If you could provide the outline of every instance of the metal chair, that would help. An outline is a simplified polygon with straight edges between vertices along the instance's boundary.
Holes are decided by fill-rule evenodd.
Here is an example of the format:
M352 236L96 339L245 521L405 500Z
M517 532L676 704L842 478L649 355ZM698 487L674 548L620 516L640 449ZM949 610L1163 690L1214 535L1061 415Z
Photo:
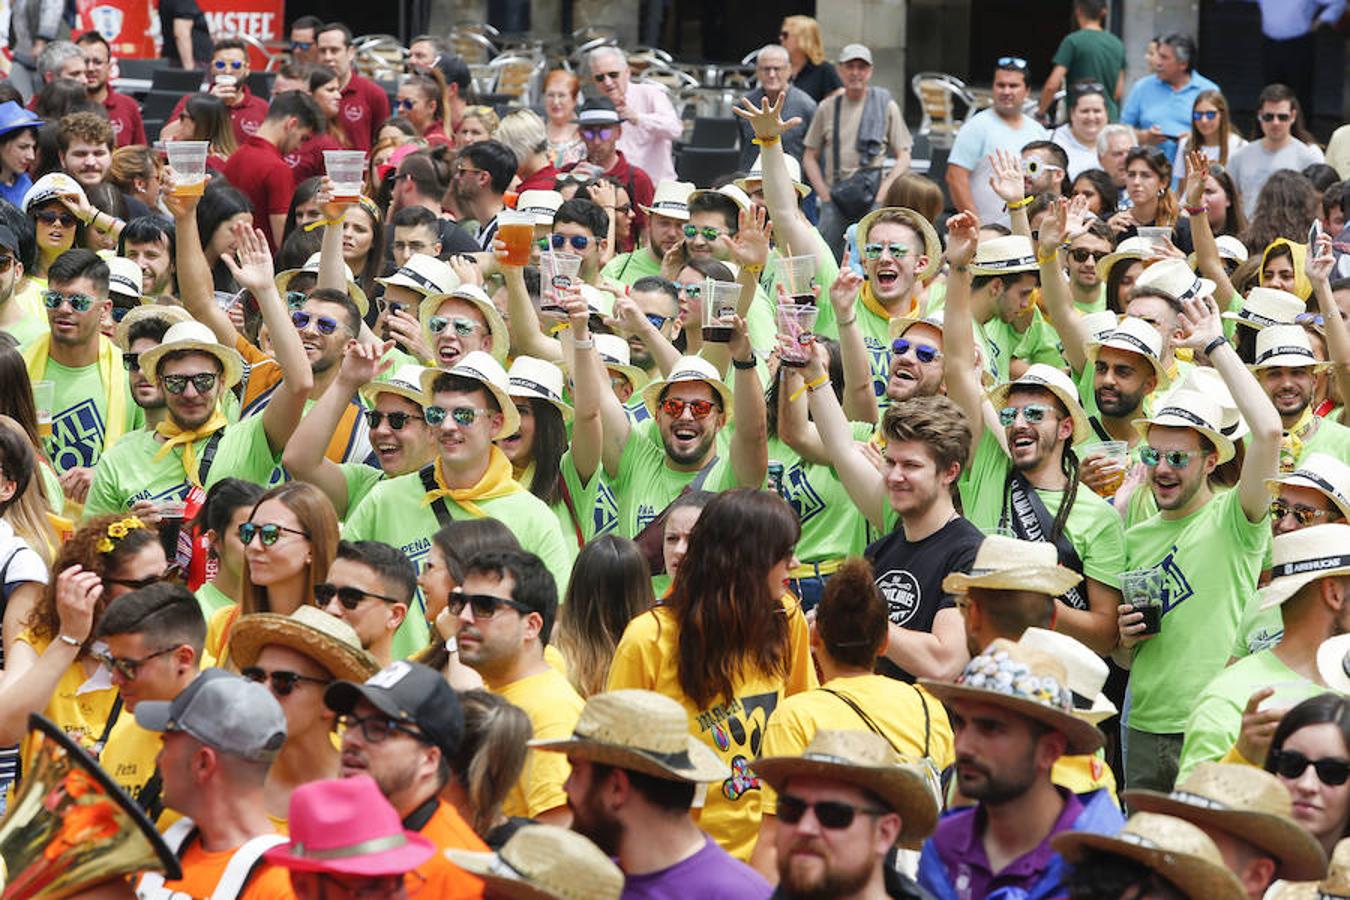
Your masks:
M973 94L959 78L940 72L919 72L911 80L911 88L921 104L922 119L917 133L926 135L932 147L950 148L963 121L957 117L956 101L963 103L967 117L978 105Z
M478 31L463 29L457 27L448 35L448 40L454 53L459 56L468 64L481 63L488 63L499 54L499 49L488 37Z
M487 67L495 73L493 93L500 95L509 95L525 106L533 106L537 97L541 94L542 79L544 74L544 61L540 58L525 56L508 56L504 55L493 59Z
M378 80L385 80L402 74L407 55L407 51L395 36L385 34L364 35L353 40L357 68L366 76Z
M275 66L279 66L283 60L272 53L269 49L261 40L248 34L237 33L229 33L219 36L239 39L262 56L265 62L262 71L271 71Z

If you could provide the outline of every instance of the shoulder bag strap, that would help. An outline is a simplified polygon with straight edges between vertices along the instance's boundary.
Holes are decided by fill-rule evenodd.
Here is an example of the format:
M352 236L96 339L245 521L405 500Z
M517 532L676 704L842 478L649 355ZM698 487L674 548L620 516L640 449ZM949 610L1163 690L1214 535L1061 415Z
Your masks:
M118 719L123 706L123 699L119 691L111 708L109 715L102 733L92 748L92 754L95 759L99 758Z
M852 709L871 731L887 740L897 754L904 755L890 740L856 702L842 693L833 689L821 687L821 690L838 698ZM921 707L924 713L925 724L924 737L924 756L929 757L930 733L930 715L927 704L922 694L918 694L917 687L915 691L919 698Z
M224 435L224 428L216 431L209 437L198 465L198 481L204 488L215 456Z
M1034 487L1021 472L1010 472L1006 482L1004 501L1000 516L1000 527L1010 527L1018 539L1048 543L1054 520ZM1083 561L1066 533L1062 532L1054 543L1060 564L1083 575ZM1063 594L1060 599L1075 609L1087 610L1086 585L1081 583Z
M579 548L584 547L585 541L578 514L565 479L560 474L559 481L560 493L573 525Z
M185 817L175 822L164 831L162 836L165 843L180 861L196 835L197 831L195 825L191 819ZM157 898L170 895L164 888L165 880L164 873L159 871L151 871L145 873L136 884L136 897L141 898Z
M841 95L836 95L833 99L834 103L833 116L832 148L834 159L832 170L832 185L839 183L841 168L840 143L841 113Z
M238 848L231 857L209 900L234 900L241 895L249 881L260 867L263 861L263 854L271 848L288 842L288 837L273 833L256 836Z
M442 497L439 497L430 504L439 526L443 527L451 522L452 518L447 505ZM429 493L440 488L436 483L434 469L434 463L424 466L418 473L425 491Z

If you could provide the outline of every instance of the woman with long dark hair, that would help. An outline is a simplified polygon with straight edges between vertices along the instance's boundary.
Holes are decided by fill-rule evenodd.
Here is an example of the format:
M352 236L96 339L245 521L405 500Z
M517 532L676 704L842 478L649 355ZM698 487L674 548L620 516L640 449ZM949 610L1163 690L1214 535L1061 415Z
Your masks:
M16 347L2 346L0 350L0 415L10 417L27 437L38 459L39 475L43 490L53 512L60 512L64 505L63 494L58 476L48 460L38 428L36 407L34 402L32 385L23 356Z
M1247 227L1240 237L1251 253L1261 253L1275 240L1280 238L1306 245L1309 228L1321 212L1320 197L1308 179L1300 173L1290 170L1280 170L1271 174L1261 189Z
M665 603L631 621L620 641L611 664L607 689L638 688L660 692L682 703L689 715L691 734L709 745L733 770L730 779L709 789L699 823L725 850L743 860L748 859L759 827L761 792L750 765L760 752L765 723L783 697L816 687L805 617L788 591L789 574L796 564L794 552L800 526L788 505L774 493L741 488L720 493L705 507L690 537L688 551Z
M1264 767L1281 779L1293 799L1292 817L1319 841L1330 856L1337 842L1350 834L1350 757L1350 699L1338 694L1327 693L1302 701L1284 715L1274 733Z
M1220 90L1206 90L1198 94L1193 104L1192 127L1189 133L1182 135L1178 141L1174 158L1177 162L1173 188L1178 189L1185 180L1187 169L1187 158L1190 151L1195 150L1202 151L1212 163L1227 166L1230 156L1239 148L1247 143L1232 121L1228 102Z
M228 183L212 182L207 185L197 208L198 234L207 263L211 270L215 290L234 292L238 287L225 263L221 262L223 255L235 253L239 246L232 227L238 222L253 225L252 205L246 195Z
M583 698L604 691L610 665L615 649L629 622L655 604L648 564L641 550L632 540L614 534L599 535L585 545L575 561L550 644L558 647L566 663L568 678Z
M1138 226L1175 227L1179 211L1178 203L1170 188L1173 172L1171 164L1164 153L1156 147L1134 147L1127 153L1125 170L1126 192L1131 205L1112 216L1108 221L1118 241L1137 235Z
M552 362L521 355L515 359L508 374L510 395L520 415L520 428L515 434L499 440L498 445L511 462L516 480L549 506L557 517L567 546L579 549L585 542L583 531L586 511L578 506L562 477L561 461L570 444L566 422L572 418L572 407L562 399L563 374Z
M240 540L239 526L248 520L253 508L264 492L264 487L233 477L223 479L211 486L194 522L195 527L206 537L209 555L216 563L216 574L212 580L204 582L195 593L206 615L210 615L235 603L240 595L244 563L244 547Z
M450 145L451 141L445 130L445 111L448 101L447 85L440 69L432 68L405 76L399 87L395 106L397 114L410 122L416 130L418 135L430 144Z
M1086 196L1089 206L1089 210L1102 219L1109 219L1116 213L1119 200L1119 190L1108 174L1099 168L1092 168L1084 171L1074 178L1071 189L1071 196Z
M313 177L325 175L326 170L322 151L348 149L348 143L345 133L339 123L341 91L336 73L324 66L315 66L309 72L309 92L324 113L325 127L323 131L313 135L304 141L296 151L296 163L293 170L295 181L299 183Z
M228 159L238 147L229 110L221 99L209 93L197 93L190 95L177 120L166 123L161 132L161 140L187 140L208 142L207 166L217 172L222 171Z

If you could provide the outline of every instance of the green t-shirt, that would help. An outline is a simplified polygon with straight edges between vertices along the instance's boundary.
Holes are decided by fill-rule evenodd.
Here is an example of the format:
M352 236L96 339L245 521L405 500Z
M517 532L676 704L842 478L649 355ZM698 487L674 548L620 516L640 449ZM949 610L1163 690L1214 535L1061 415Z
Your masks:
M795 553L802 563L821 563L861 554L868 544L867 520L861 511L854 505L833 466L808 463L776 436L768 441L768 456L771 465L775 460L783 465L782 493L801 523L801 534ZM872 426L853 422L855 440L866 440Z
M362 502L349 513L343 528L343 537L349 540L376 540L398 548L419 568L431 545L431 536L441 528L432 506L422 506L425 493L420 473L414 472L382 481L371 488ZM556 518L546 505L526 489L510 495L476 502L487 516L498 519L512 531L523 549L538 555L555 578L560 596L570 576L570 558ZM421 649L427 642L424 601L419 590L406 618L395 634L393 642L393 658L402 659ZM467 519L475 517L451 498L444 499L452 519Z
M617 533L628 538L634 537L676 498L697 476L697 471L679 471L667 465L668 459L655 420L648 420L633 425L620 460L619 468L611 483L617 503ZM700 488L705 491L718 492L739 486L728 454L719 441L718 457Z
M618 254L603 267L601 275L630 286L643 277L660 276L661 260L653 256L647 247L639 247L630 252Z
M618 508L613 489L604 473L603 466L598 466L588 485L582 483L569 448L561 460L560 467L564 482L582 519L581 525L584 538L589 542L594 536L611 533L618 524Z
M1121 73L1125 67L1125 49L1121 39L1107 31L1095 29L1079 29L1066 36L1060 44L1052 60L1053 64L1067 68L1064 84L1070 86L1081 80L1096 82L1104 87L1109 120L1113 122L1118 119L1120 111L1114 97L1115 88Z
M1280 607L1262 610L1258 601L1249 605L1240 625L1231 655L1239 660L1275 646L1283 638L1284 626Z
M1084 315L1106 310L1106 287L1104 283L1098 286L1098 290L1094 299L1086 303L1084 303L1074 300L1074 305L1077 310Z
M1280 706L1291 706L1298 700L1314 696L1326 689L1292 671L1270 650L1265 650L1237 662L1218 673L1199 696L1186 724L1184 742L1181 753L1177 781L1182 781L1196 764L1206 761L1220 761L1236 743L1241 729L1243 711L1254 691L1269 686L1280 685L1282 692ZM1289 688L1291 695L1286 701L1283 692Z
M1164 572L1162 631L1136 645L1129 681L1132 699L1129 724L1133 729L1156 734L1182 733L1195 698L1224 667L1245 610L1255 599L1259 574L1270 535L1268 515L1253 524L1242 509L1240 491L1232 490L1219 494L1190 515L1180 519L1164 519L1160 513L1126 531L1126 564L1128 569L1157 568Z
M153 430L140 429L125 435L99 460L84 508L84 518L125 510L139 500L182 500L191 488L183 464L183 446L177 446L156 462L153 457L164 445ZM252 416L224 428L204 484L208 488L225 477L234 477L264 485L282 455L271 451L261 416ZM200 462L210 437L193 443L194 457Z
M1316 452L1329 455L1350 466L1350 428L1340 424L1329 417L1321 419L1314 434L1304 445L1299 462L1310 453Z
M65 503L64 493L58 476L51 466L44 461L40 461L38 468L42 479L48 508L53 513L58 515L62 513Z
M55 390L52 437L45 441L48 457L59 474L80 467L93 468L101 458L107 423L107 399L97 363L78 368L69 368L49 358L43 379L54 382ZM128 386L126 390L123 438L144 424L143 411L134 403Z
M202 584L195 593L203 614L208 621L219 610L231 605L236 602L217 588L214 582L209 581Z
M1010 364L1013 357L1030 363L1044 363L1060 369L1065 366L1058 335L1040 314L1039 309L1032 312L1032 320L1025 331L1019 332L996 315L982 325L987 349L993 352L997 363L997 383L1010 380Z
M1073 504L1065 524L1065 533L1082 561L1084 576L1113 588L1118 587L1119 575L1125 568L1124 529L1120 518L1112 506L1081 483L1076 490ZM1011 459L998 443L996 434L985 428L971 464L958 483L965 517L986 533L995 532L1002 519L1005 483L1012 470ZM1036 490L1051 517L1057 514L1063 498L1063 491Z
M374 486L385 479L385 474L382 469L361 463L339 463L338 465L346 482L348 498L347 503L347 511L348 517L356 509L369 493Z

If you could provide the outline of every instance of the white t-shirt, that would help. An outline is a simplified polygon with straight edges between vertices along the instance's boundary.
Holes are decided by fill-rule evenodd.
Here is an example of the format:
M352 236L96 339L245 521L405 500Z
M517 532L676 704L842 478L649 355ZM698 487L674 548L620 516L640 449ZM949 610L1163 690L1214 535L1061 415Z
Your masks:
M1007 225L1010 219L1003 202L988 184L992 169L988 158L995 150L1002 149L1020 158L1021 148L1030 142L1049 138L1046 130L1030 116L1022 115L1018 128L1013 128L991 108L978 113L964 123L958 133L949 157L949 164L955 164L971 171L970 186L977 213L984 224L998 223Z
M1261 189L1274 172L1284 169L1301 171L1309 165L1324 162L1324 157L1320 148L1294 139L1278 150L1269 151L1261 140L1251 142L1230 156L1228 170L1242 198L1244 214L1250 219L1254 212Z
M0 519L0 570L4 571L3 584L0 588L6 598L19 584L32 582L47 585L49 576L48 570L42 559L30 546L26 540L16 535L8 521Z
M1190 133L1188 132L1179 139L1175 165L1174 170L1173 189L1177 191L1183 183L1187 172L1186 158L1190 150ZM1237 150L1248 143L1245 139L1230 131L1228 138L1228 157L1230 161ZM1201 146L1201 151L1208 157L1211 162L1218 162L1220 157L1218 145L1206 145Z
M1066 151L1069 161L1068 176L1071 181L1084 171L1090 169L1101 167L1095 145L1089 146L1082 144L1073 133L1069 125L1065 124L1056 128L1052 135L1051 140Z

